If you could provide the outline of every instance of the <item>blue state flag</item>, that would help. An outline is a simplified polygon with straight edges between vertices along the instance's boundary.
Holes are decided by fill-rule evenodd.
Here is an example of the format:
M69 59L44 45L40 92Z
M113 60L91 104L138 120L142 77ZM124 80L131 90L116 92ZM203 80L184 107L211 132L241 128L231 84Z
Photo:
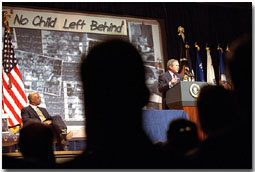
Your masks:
M195 48L196 46L197 57L196 62L197 60L196 65L196 81L200 81L204 82L205 81L204 78L204 74L203 70L202 63L200 56L200 48L196 43Z
M219 77L220 84L227 84L226 74L225 71L223 58L222 53L223 51L221 47L218 47L219 57L219 62L220 60L219 66L220 64L219 68L220 78Z

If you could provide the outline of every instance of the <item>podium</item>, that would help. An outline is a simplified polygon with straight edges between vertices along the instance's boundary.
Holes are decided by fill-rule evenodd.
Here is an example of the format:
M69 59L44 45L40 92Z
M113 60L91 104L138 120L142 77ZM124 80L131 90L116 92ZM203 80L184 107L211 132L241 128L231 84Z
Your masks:
M205 135L202 131L200 126L196 104L196 100L199 94L201 88L208 84L205 82L182 81L176 85L172 88L167 91L166 94L166 103L170 110L184 110L187 114L189 118L192 122L196 123L198 131L199 139L204 140L206 136Z

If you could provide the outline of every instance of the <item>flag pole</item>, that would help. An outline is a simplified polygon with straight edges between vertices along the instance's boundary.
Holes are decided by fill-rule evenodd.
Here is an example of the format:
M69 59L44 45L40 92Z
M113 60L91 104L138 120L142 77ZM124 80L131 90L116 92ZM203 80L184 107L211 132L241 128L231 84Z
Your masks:
M180 26L179 25L178 30L179 44L180 52L179 56L180 62L180 68L178 72L183 78L184 79L182 80L186 80L184 78L186 78L185 75L185 63L186 59L185 48L185 42L184 27Z

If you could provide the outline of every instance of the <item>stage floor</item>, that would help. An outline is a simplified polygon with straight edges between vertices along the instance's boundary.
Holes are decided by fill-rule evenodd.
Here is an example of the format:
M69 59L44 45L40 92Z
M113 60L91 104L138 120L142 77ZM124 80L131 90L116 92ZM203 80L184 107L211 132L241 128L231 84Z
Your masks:
M54 151L54 153L56 160L57 163L63 163L70 160L74 159L74 158L79 155L84 151ZM22 154L20 152L16 152L14 153L4 153L1 155L13 156L11 157L19 158L23 158Z

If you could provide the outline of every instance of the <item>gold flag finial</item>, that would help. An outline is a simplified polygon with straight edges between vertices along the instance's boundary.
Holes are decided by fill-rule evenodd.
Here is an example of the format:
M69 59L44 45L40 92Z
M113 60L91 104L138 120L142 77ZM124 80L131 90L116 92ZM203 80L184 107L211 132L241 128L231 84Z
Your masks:
M223 50L220 45L218 45L217 50L220 50L223 54Z
M227 44L226 51L229 52L230 52L229 46Z
M179 34L184 33L184 27L180 26L178 28L178 32Z
M4 22L3 22L5 27L7 28L8 34L10 32L9 23L9 19L11 16L12 15L7 12L4 12Z
M197 43L195 43L195 47L196 47L199 52L200 50L200 48Z
M205 47L206 51L210 51L210 49L208 45L208 43L206 43L206 49Z

